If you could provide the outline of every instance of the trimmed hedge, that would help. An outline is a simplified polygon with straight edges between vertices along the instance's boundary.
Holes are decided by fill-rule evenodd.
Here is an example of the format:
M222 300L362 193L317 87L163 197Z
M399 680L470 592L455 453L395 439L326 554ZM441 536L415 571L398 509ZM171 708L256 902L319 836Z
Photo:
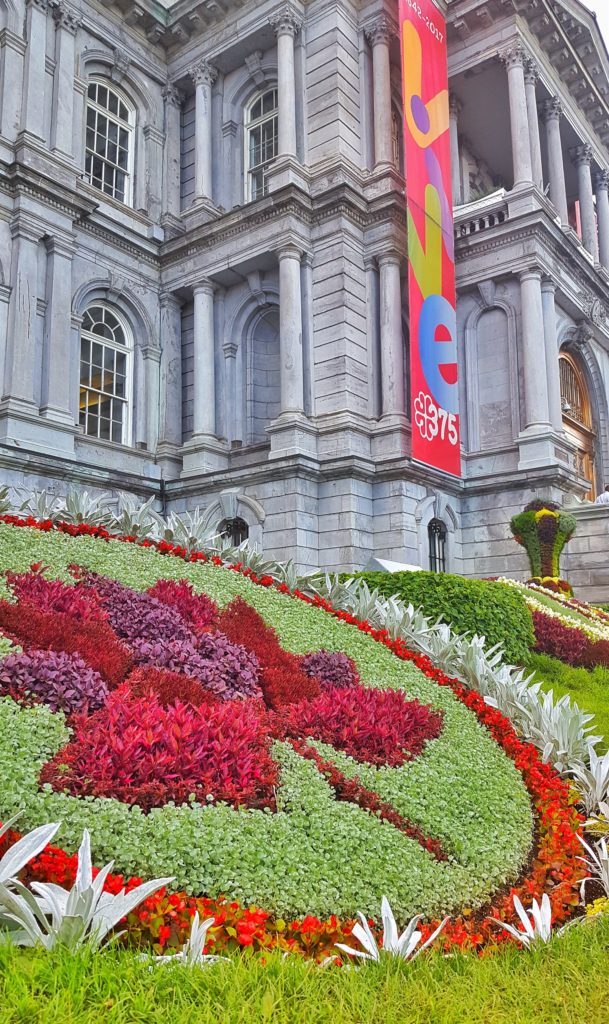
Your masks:
M456 575L440 574L422 571L393 573L371 572L354 574L356 578L365 580L371 589L376 589L386 597L396 595L406 602L422 608L426 616L433 620L440 618L452 626L453 631L460 634L476 634L485 636L489 646L502 643L508 661L522 665L535 645L532 616L522 596L501 583L465 579Z

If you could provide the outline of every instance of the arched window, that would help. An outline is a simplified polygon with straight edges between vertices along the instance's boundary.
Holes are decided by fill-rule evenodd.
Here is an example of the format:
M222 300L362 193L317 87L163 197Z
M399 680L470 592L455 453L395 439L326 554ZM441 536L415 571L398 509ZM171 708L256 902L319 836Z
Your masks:
M429 523L428 530L430 561L430 568L431 572L442 573L446 572L446 553L447 531L445 524L439 519L434 518Z
M112 85L103 80L91 80L88 86L86 113L86 132L85 175L90 184L112 198L128 205L132 204L134 130L135 124L135 111L124 96Z
M244 543L249 537L249 526L241 517L224 520L219 527L219 533L221 537L229 541L232 546L237 547Z
M267 194L268 188L266 175L269 167L276 158L278 151L278 97L277 88L271 88L259 94L249 105L246 111L245 125L246 145L246 199L253 201Z
M403 176L404 170L404 153L403 132L402 115L400 111L396 106L392 106L392 137L393 159L396 168Z
M117 313L103 304L95 304L88 308L84 316L81 331L79 422L85 435L116 443L128 443L130 362L132 345L128 328Z
M559 360L562 410L563 414L563 426L570 440L574 443L576 450L576 467L580 476L590 481L591 488L586 497L593 499L596 494L595 449L595 436L591 404L585 377L579 365L569 352L561 352Z

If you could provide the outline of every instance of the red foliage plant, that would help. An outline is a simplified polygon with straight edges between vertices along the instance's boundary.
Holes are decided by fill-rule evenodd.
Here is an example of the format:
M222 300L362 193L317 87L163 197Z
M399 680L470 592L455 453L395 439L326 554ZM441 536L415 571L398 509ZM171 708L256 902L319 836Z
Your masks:
M59 791L66 790L74 796L108 797L149 810L172 801L179 805L193 800L205 804L224 801L235 806L274 807L274 787L277 781L277 768L270 755L270 736L264 708L259 700L233 701L197 708L179 703L164 708L156 696L134 697L126 684L110 696L105 708L89 717L75 717L73 739L41 770L40 781Z
M589 640L587 636L582 630L566 626L558 619L537 611L533 611L533 620L536 642L535 648L537 652L551 656L570 665L577 665L589 644Z
M256 655L260 668L259 681L267 706L276 709L284 705L312 699L320 695L319 681L308 676L301 667L299 657L283 650L275 630L268 626L257 612L241 598L237 598L219 613L217 625L218 629L236 643L242 644L245 648Z
M148 666L141 666L133 671L128 677L126 682L133 695L140 697L147 695L153 695L165 709L175 703L189 704L196 707L206 704L217 703L217 698L196 679L180 673Z
M122 682L132 667L132 660L128 650L122 645L108 623L102 620L80 621L65 613L54 611L42 611L30 604L12 604L0 600L0 628L25 648L60 651L80 655L87 664L101 675L111 687L117 687Z
M359 687L328 687L317 699L288 706L280 716L287 735L296 738L307 736L322 741L360 761L377 765L399 766L419 755L427 741L439 737L443 724L443 715L415 700L410 700L400 691L370 689Z
M5 575L9 586L14 595L20 603L33 604L39 611L52 611L64 613L80 621L105 619L106 615L95 593L73 585L68 585L58 580L48 579L43 575L44 566L32 566L32 571L20 574L8 571Z
M176 609L193 632L198 634L206 631L213 626L218 612L215 602L205 594L197 594L185 580L158 580L156 584L147 591L149 595L167 605Z
M601 640L593 642L589 642L586 648L580 656L577 664L588 669L592 669L599 666L604 667L609 667L609 641L605 640Z

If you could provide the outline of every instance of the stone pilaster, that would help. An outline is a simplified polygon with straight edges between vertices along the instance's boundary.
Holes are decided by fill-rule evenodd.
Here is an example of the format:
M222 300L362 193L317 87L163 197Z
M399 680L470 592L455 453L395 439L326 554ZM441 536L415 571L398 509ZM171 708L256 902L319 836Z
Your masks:
M527 109L533 180L535 185L542 191L544 186L538 109L536 91L536 87L539 77L539 69L535 61L531 58L527 58L525 62L525 88Z
M16 139L21 126L24 65L24 57L27 49L25 40L5 27L0 33L0 92L1 96L0 119L0 132L7 141L13 143Z
M582 241L585 248L592 256L595 262L598 262L598 249L595 212L591 168L593 155L591 146L584 144L573 148L570 152L572 161L577 170L578 176L578 186L582 231Z
M71 383L72 379L71 364L76 355L72 350L72 341L70 328L72 296L72 261L75 248L75 239L53 237L47 241L47 277L48 285L45 324L45 354L41 414L45 419L74 428L72 406Z
M53 112L51 131L51 144L53 151L70 159L73 157L74 112L75 64L75 35L82 22L82 17L61 0L53 5L53 15L56 25L55 57L56 63L54 83Z
M381 355L382 405L383 416L400 415L405 414L404 345L403 347L401 278L400 274L401 260L400 254L396 252L379 254L378 260L380 275L380 333Z
M531 150L524 71L525 67L526 52L520 43L514 43L499 55L507 70L508 80L512 148L514 175L514 187L531 183L533 179Z
M288 3L271 17L271 22L277 37L278 91L278 157L297 157L296 119L295 52L294 41L302 25L302 19L298 12Z
M165 108L165 142L164 165L163 215L171 219L177 219L180 214L181 205L180 199L181 155L181 111L185 98L183 92L169 82L163 89L163 96Z
M194 286L194 413L193 434L197 437L214 437L216 433L215 341L214 308L214 284L209 280L204 280Z
M454 206L460 205L463 201L463 195L461 181L461 164L459 138L459 119L462 109L462 104L455 94L451 92L449 102L449 118L451 161L451 166L453 201Z
M280 315L281 409L281 415L302 415L304 410L304 382L302 336L301 251L296 245L288 244L278 252L279 266Z
M554 97L545 101L540 108L540 113L546 128L550 193L550 198L564 227L568 226L568 208L566 190L564 160L561 133L560 121L562 113L562 107L558 98Z
M182 442L182 366L181 301L174 293L163 292L160 299L160 340L161 344L160 391L159 456L176 456Z
M557 432L562 432L563 427L562 416L559 358L559 351L555 300L556 286L550 278L544 277L541 284L547 381L549 416L552 427Z
M11 297L9 309L8 347L5 383L5 395L11 403L17 403L39 411L35 406L34 381L34 369L37 361L36 338L38 261L38 244L43 231L38 226L21 218L11 225L12 243L11 274Z
M598 229L599 259L602 266L609 272L609 173L606 169L596 173L594 184L596 199L596 209Z
M47 14L50 9L50 0L28 0L27 9L27 48L25 58L24 92L21 130L38 141L46 141L45 125L46 48L47 32Z
M366 35L372 49L373 93L375 160L375 165L393 165L393 160L391 85L390 62L390 41L395 32L395 27L389 19L383 15L371 23L366 29Z
M195 125L195 203L212 203L212 150L213 142L212 119L212 88L217 78L217 69L206 60L200 60L189 69L189 74L195 84L196 94Z

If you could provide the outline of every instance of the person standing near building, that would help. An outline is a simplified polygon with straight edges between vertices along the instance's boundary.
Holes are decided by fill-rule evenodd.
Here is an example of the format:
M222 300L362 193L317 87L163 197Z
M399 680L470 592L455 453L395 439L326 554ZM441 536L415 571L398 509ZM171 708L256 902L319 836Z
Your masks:
M609 505L609 484L606 484L604 491L595 499L595 504L604 505Z

